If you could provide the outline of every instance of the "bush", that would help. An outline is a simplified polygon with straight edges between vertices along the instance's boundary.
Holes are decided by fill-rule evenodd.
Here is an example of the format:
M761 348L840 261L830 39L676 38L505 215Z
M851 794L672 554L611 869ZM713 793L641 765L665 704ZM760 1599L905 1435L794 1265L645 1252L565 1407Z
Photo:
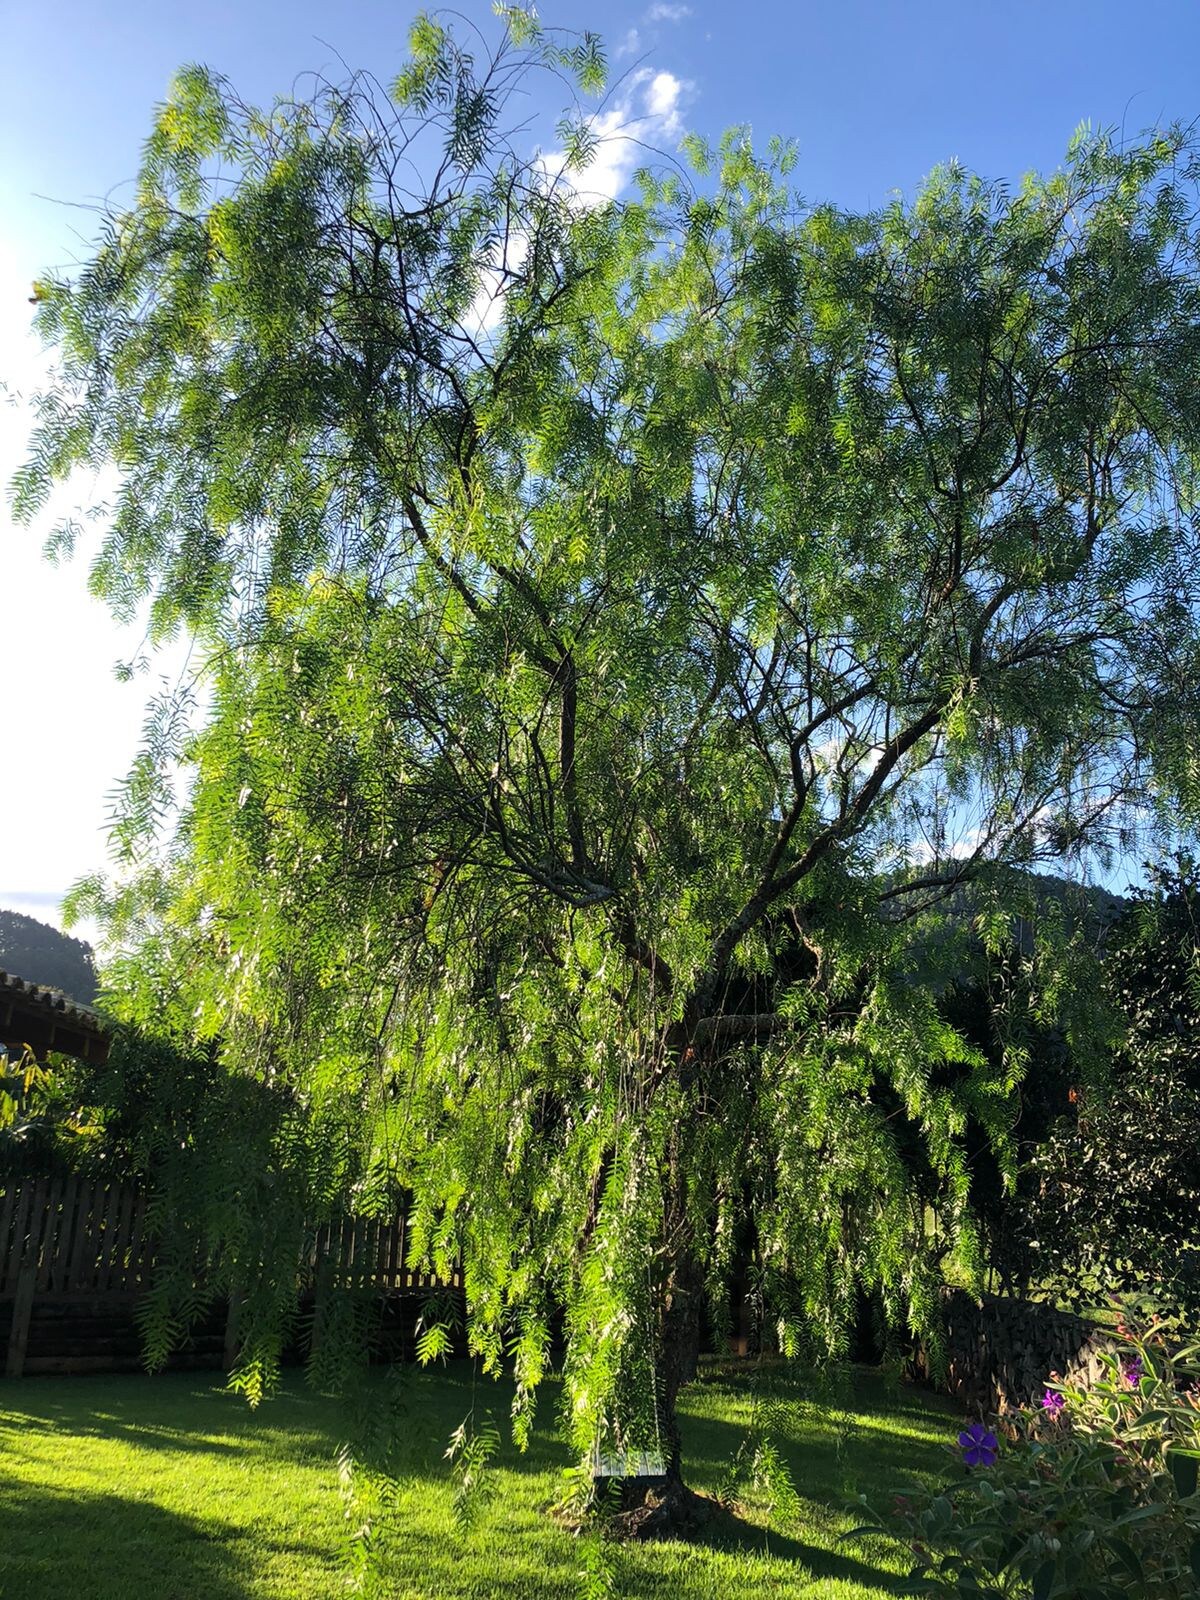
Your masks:
M1153 872L1149 886L1134 893L1127 911L1108 932L1102 998L1121 1022L1124 1036L1114 1054L1107 1084L1079 1082L1023 1174L1016 1197L1006 1203L1012 1232L1018 1237L1012 1253L1025 1269L1026 1281L1078 1310L1102 1301L1107 1292L1128 1293L1143 1285L1200 1316L1200 864L1181 857L1172 866Z
M1165 1600L1194 1600L1200 1589L1200 1496L1196 1489L1200 1448L1200 1343L1172 1350L1173 1325L1156 1321L1140 1338L1118 1323L1119 1352L1106 1357L1104 1378L1087 1389L1050 1380L1040 1404L986 1427L979 1423L958 1436L962 1479L940 1492L897 1495L890 1510L858 1533L888 1533L908 1543L917 1558L910 1576L912 1593L960 1597L994 1594L1031 1600L1124 1600L1131 1594Z
M7 1054L0 1048L0 1185L23 1176L68 1172L85 1163L90 1152L98 1146L98 1113L78 1092L78 1063L54 1053L43 1063L28 1052Z

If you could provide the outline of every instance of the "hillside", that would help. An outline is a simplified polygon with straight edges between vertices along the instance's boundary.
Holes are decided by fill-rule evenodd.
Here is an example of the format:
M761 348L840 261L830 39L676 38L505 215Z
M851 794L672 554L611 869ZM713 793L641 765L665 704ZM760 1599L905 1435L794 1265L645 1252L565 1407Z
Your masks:
M95 1000L97 985L92 947L85 942L72 938L53 927L21 913L0 909L0 969L35 983L58 989L82 1005L91 1005Z

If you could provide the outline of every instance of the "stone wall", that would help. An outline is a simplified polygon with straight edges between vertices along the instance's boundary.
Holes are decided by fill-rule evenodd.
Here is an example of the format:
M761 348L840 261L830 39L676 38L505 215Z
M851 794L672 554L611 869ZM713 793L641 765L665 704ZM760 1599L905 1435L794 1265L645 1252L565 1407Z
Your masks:
M945 1364L943 1371L932 1370L926 1351L918 1356L918 1368L924 1378L953 1395L967 1411L979 1415L996 1414L1025 1405L1039 1398L1052 1371L1071 1383L1087 1384L1101 1377L1100 1353L1118 1349L1115 1339L1084 1319L1042 1303L991 1296L978 1300L963 1290L946 1290L944 1301L946 1327Z

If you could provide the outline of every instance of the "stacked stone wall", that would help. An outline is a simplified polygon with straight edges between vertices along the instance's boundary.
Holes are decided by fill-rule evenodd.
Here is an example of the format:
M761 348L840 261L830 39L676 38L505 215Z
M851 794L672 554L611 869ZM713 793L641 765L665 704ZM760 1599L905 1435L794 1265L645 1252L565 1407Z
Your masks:
M978 1300L963 1290L947 1290L944 1298L945 1326L944 1362L938 1363L927 1350L918 1356L918 1368L925 1379L950 1393L971 1413L981 1415L1002 1414L1030 1403L1040 1397L1052 1372L1071 1383L1090 1384L1102 1376L1101 1354L1118 1350L1117 1341L1107 1332L1085 1319L1043 1303L991 1296Z

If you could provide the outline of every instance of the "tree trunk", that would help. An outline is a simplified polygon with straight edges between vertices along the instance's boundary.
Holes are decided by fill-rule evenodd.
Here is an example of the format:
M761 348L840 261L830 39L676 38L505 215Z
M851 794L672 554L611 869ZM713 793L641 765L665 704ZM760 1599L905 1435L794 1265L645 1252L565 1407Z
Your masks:
M656 1379L660 1416L660 1426L668 1478L682 1481L681 1443L677 1412L678 1397L683 1386L695 1377L698 1365L702 1303L704 1290L703 1271L694 1251L688 1246L672 1264L663 1299L656 1356Z
M712 1510L711 1502L687 1488L683 1476L681 1440L677 1406L680 1389L695 1376L698 1363L704 1283L703 1268L693 1246L682 1211L672 1204L668 1208L667 1238L674 1244L665 1254L666 1270L660 1285L654 1355L658 1432L664 1472L652 1477L629 1477L621 1480L620 1507L612 1528L618 1537L649 1538L673 1534L705 1520Z

